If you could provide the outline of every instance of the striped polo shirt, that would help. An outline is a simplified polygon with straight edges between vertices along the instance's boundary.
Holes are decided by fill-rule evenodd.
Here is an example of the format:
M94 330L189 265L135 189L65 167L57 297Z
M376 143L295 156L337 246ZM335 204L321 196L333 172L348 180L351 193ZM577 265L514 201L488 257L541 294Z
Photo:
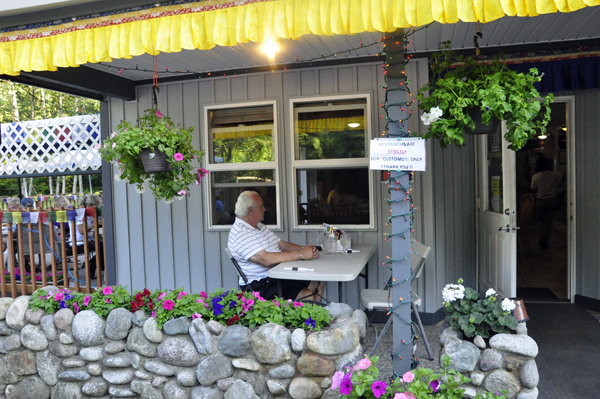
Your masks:
M236 218L235 222L230 231L228 241L228 248L234 258L238 261L239 265L246 276L249 282L262 279L268 277L268 268L248 260L262 250L269 252L281 252L278 243L282 240L269 230L266 226L261 223L257 223L257 228L254 228L240 218ZM244 281L240 278L238 284L243 285Z

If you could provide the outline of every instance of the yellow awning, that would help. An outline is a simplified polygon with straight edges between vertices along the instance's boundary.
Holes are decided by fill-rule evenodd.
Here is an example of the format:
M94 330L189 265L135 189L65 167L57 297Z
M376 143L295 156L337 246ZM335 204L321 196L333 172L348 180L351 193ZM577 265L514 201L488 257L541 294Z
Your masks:
M71 21L67 23L50 23L0 33L0 74L17 75L21 71L55 70L59 67L74 67L85 63L108 62L120 58L129 58L146 53L153 55L163 52L178 52L184 49L210 49L216 45L229 46L250 41L261 42L280 38L295 39L310 33L318 35L354 34L366 31L390 32L400 28L424 25L434 21L442 23L469 22L489 22L504 16L532 16L557 12L571 12L587 6L600 5L600 0L271 0L245 0L231 1L217 0L143 9L139 11L118 14L110 13L100 17Z

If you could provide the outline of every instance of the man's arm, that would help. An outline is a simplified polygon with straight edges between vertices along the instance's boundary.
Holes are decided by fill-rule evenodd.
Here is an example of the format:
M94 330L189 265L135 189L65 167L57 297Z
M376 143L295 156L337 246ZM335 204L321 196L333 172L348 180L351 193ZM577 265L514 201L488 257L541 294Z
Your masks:
M318 257L318 251L311 245L303 247L298 245L286 242L282 240L278 245L282 252L267 252L265 249L260 251L248 260L266 267L272 267L277 265L280 263L301 260L310 260Z

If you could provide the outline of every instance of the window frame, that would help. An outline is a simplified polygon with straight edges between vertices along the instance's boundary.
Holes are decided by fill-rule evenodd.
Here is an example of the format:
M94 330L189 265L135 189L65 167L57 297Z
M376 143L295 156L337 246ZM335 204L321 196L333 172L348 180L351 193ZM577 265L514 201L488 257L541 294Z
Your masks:
M204 105L202 113L204 118L203 126L204 130L203 145L206 152L209 156L203 157L202 163L202 167L211 172L216 172L242 170L273 170L273 180L276 192L276 199L277 225L268 225L271 230L281 230L283 225L282 218L283 219L281 201L279 159L279 140L278 136L279 126L277 100L264 100L262 101L238 102L232 102L216 104ZM267 162L229 163L214 163L214 155L209 123L208 113L213 110L237 108L245 108L266 105L271 105L273 108L273 161ZM205 203L208 204L207 221L207 230L212 231L226 231L230 230L232 225L217 225L213 223L212 189L216 187L238 187L239 183L213 183L213 176L210 172L206 181L207 188L205 191ZM246 185L259 186L274 186L270 183L261 182Z
M354 231L376 230L375 182L374 175L369 168L369 157L370 141L373 137L371 92L362 93L290 98L288 103L289 107L289 124L288 139L291 147L285 151L290 160L288 175L292 184L292 189L290 205L292 229L298 231L309 231L323 229L320 225L300 225L297 209L298 205L297 186L297 169L323 169L336 168L334 169L364 167L368 169L369 207L370 223L357 225L338 225L345 230ZM353 99L365 99L366 103L360 107L355 104L349 104L349 108L340 106L340 109L352 109L365 108L365 156L361 158L343 158L312 160L296 160L296 142L295 133L297 126L297 115L296 104L326 101L352 100ZM314 107L317 111L322 107Z

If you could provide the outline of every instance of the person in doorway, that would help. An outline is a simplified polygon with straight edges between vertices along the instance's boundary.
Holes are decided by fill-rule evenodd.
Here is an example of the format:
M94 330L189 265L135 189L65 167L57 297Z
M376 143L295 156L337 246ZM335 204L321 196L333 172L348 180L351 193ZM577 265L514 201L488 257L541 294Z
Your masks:
M552 170L551 160L544 157L539 157L536 163L536 168L537 172L533 177L531 183L532 192L536 194L536 215L542 224L542 231L539 243L540 247L547 249L549 245L549 240L552 232L554 215L557 205L557 188L562 178L560 174Z
M328 195L327 202L329 205L334 206L338 204L342 199L342 185L343 184L340 183L336 184L335 188L330 191Z
M236 259L247 278L253 289L258 291L264 299L273 299L277 293L277 280L268 277L268 269L281 263L298 260L311 260L318 257L318 251L313 245L301 246L284 241L271 232L262 222L264 218L265 209L262 199L258 193L253 191L244 191L239 195L235 207L236 220L231 229L228 241L228 247L232 256ZM286 280L281 280L282 296L286 299L297 299L316 300L320 299L325 287L325 282L317 282ZM240 278L241 289L245 289L244 281Z

